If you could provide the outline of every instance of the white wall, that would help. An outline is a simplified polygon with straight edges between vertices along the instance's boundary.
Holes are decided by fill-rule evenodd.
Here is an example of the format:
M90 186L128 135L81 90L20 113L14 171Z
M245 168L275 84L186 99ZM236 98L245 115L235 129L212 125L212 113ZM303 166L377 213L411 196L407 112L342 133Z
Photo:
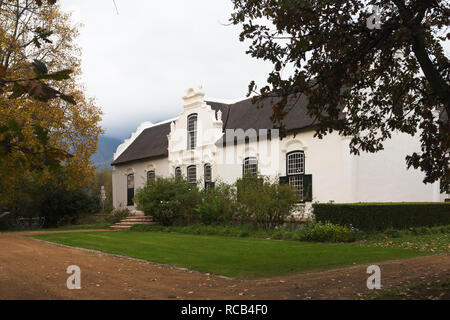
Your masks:
M153 170L155 171L156 177L169 177L168 162L167 158L155 159L157 160L135 162L133 163L115 166L112 176L113 180L113 202L114 208L127 207L127 176L130 174L134 174L135 186L135 192L146 184L147 176L147 172ZM134 210L134 207L129 209Z
M403 133L397 133L392 135L392 139L384 143L385 150L372 154L362 153L360 157L355 157L356 188L356 202L438 202L444 200L439 191L439 183L425 185L423 182L424 174L419 170L412 168L408 170L406 163L406 156L410 155L414 152L420 151L420 142L415 138Z

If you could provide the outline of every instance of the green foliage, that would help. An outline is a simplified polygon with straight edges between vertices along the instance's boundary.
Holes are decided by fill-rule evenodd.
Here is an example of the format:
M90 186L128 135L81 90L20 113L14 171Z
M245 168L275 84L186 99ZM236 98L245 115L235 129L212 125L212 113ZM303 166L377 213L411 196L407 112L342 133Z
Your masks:
M301 229L300 234L300 239L298 240L304 241L327 242L352 242L356 240L357 230L353 228L337 225L327 222L323 223L319 222L317 223L308 223Z
M27 207L18 209L26 209L26 211L20 212L24 215L34 214L41 217L45 217L45 228L74 224L82 213L93 213L98 212L99 206L98 198L90 196L84 189L69 190L63 187L46 186L45 188L41 189L40 197L33 199L31 204L34 208L34 210L29 208L30 204L29 202Z
M387 203L373 204L370 203L366 204L313 204L314 214L317 221L322 222L330 221L335 224L351 226L366 231L382 231L390 228L399 229L407 229L411 227L429 227L450 224L450 204L440 203Z
M169 227L159 226L137 225L132 227L130 230L136 232L170 232L201 235L216 235L243 238L248 237L281 240L290 240L312 242L354 242L360 233L356 229L342 226L334 225L330 223L306 223L297 230L289 230L281 228L275 230L256 228L249 225L234 226L226 225L210 225L196 224L185 226L173 226Z
M84 188L80 188L72 189L62 184L49 180L42 183L35 175L29 174L25 174L21 176L21 183L10 185L3 184L3 186L9 187L9 190L0 190L0 203L1 210L11 212L9 219L12 219L12 225L15 219L22 218L28 219L41 217L45 219L44 227L49 228L69 224L76 224L82 215L91 215L99 211L99 199L94 195L90 194L88 190ZM3 195L1 191L6 191ZM2 201L5 205L1 205Z
M445 0L425 1L389 1L331 0L303 1L283 0L272 1L232 0L234 7L230 20L233 24L242 26L240 40L249 43L247 54L272 64L273 68L267 77L267 84L258 88L253 80L249 86L249 94L259 101L269 100L274 124L284 132L286 128L284 120L290 117L290 112L302 94L307 104L308 115L314 120L314 127L319 138L336 130L342 135L351 138L350 149L353 154L382 151L384 143L397 131L414 136L419 136L421 146L406 158L405 166L419 168L425 172L425 184L444 180L443 189L449 191L450 131L448 117L450 113L450 63L443 46L444 42L449 39L447 28L450 15L449 2ZM372 5L378 5L381 23L378 28L368 28L367 23L373 12ZM438 119L432 114L434 109L443 112ZM346 117L342 117L342 109L347 109ZM286 77L286 67L290 73Z
M106 219L109 223L114 224L115 224L126 218L132 214L128 208L120 208L113 211L111 216Z
M138 210L143 211L146 215L153 216L156 222L160 223L165 226L169 226L175 224L188 224L197 221L197 215L194 210L201 201L201 195L196 185L191 184L183 179L168 178L166 179L158 179L154 182L150 182L143 188L137 191L135 198Z
M239 218L243 223L254 222L259 226L266 228L273 228L282 224L291 214L299 200L298 196L294 188L289 185L282 185L254 175L250 175L236 181L236 184L239 213Z
M198 215L201 222L206 225L215 224L228 223L232 221L237 211L236 195L236 191L235 187L224 183L216 183L214 188L209 188L202 191L202 202L195 211Z
M245 224L251 223L264 228L274 228L282 224L291 214L298 200L297 193L291 186L285 185L281 186L277 183L253 176L249 176L237 181L235 185L228 185L224 183L216 183L215 187L200 192L195 186L182 179L159 179L155 182L148 184L136 194L135 201L139 209L154 217L156 221L166 226L175 224L186 225L199 221L206 225L219 224L231 224L236 221Z

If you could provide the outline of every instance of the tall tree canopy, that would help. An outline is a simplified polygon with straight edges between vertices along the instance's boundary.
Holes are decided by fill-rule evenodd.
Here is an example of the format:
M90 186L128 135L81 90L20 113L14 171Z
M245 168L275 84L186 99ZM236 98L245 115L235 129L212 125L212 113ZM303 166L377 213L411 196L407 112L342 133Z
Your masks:
M7 193L13 192L15 185L30 175L47 183L49 178L73 188L81 186L92 180L93 168L89 159L96 150L98 138L102 131L99 125L101 118L101 111L92 100L86 98L79 80L81 73L80 49L74 41L78 34L78 26L71 23L70 14L61 12L59 5L52 0L47 1L23 0L0 0L0 164L0 201L9 199ZM51 170L59 167L57 174ZM39 169L39 174L34 173L35 169Z
M398 131L413 135L420 135L421 149L406 158L408 167L421 168L425 173L424 183L433 183L440 179L443 189L448 191L450 146L449 124L450 102L450 62L444 51L442 43L449 40L448 26L450 10L449 1L437 0L371 0L367 1L345 0L233 0L235 10L231 18L231 23L242 25L241 41L251 40L248 52L253 57L270 61L275 67L268 77L268 84L258 89L254 81L249 85L249 94L256 93L255 100L276 96L283 98L273 103L273 120L275 125L282 128L282 123L288 109L288 100L305 93L309 98L308 112L317 122L317 136L321 137L335 130L351 138L350 148L353 153L358 154L362 151L375 152L382 150L384 141L390 138L393 132ZM289 75L283 74L288 69ZM346 116L342 116L343 109Z

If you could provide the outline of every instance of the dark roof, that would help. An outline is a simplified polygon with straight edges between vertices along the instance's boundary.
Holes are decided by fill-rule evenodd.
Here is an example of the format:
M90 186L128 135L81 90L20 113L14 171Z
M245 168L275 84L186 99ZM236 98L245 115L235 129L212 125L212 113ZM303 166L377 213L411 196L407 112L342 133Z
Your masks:
M252 99L250 98L229 106L226 118L223 110L224 129L241 129L245 130L252 129L258 130L263 129L273 129L273 124L271 118L273 111L272 105L279 100L268 98L257 104L252 103ZM298 98L299 99L291 98L284 110L289 111L283 120L283 123L288 131L304 128L312 126L314 122L307 114L307 98L303 95ZM209 101L208 103L213 108L223 108L223 106L219 106L219 104L212 105Z
M168 156L168 140L167 136L170 132L170 122L164 124L158 125L144 130L134 141L112 164L113 165L123 164L134 161Z
M273 112L272 103L277 101L274 99L265 99L257 109L257 105L252 103L252 99L250 98L230 105L216 102L207 102L216 113L220 110L222 112L223 130L230 129L241 129L245 130L252 129L258 130L263 129L273 129L273 124L271 117ZM111 165L123 164L134 161L168 156L168 141L167 136L170 132L170 122L143 130L141 134ZM295 130L308 128L314 125L314 121L306 113L307 99L304 95L297 99L292 98L286 107L289 112L282 122L288 132Z

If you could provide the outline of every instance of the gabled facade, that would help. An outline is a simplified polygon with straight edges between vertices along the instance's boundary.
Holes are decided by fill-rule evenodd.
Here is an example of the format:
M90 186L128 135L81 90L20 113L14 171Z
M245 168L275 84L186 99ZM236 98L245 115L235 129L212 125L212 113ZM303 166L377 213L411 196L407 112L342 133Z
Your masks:
M119 147L114 157L113 186L113 199L115 208L127 206L134 210L133 198L136 190L144 186L148 179L181 175L193 183L200 183L202 187L207 187L217 181L233 183L247 172L261 174L281 183L288 183L296 187L308 206L314 201L339 203L358 202L442 202L447 197L439 192L439 184L427 185L422 183L423 175L420 171L406 169L405 156L421 147L417 138L398 133L385 144L385 150L376 154L364 154L358 157L350 154L349 147L350 139L335 133L327 135L321 140L314 137L314 122L306 113L307 98L302 97L293 102L285 119L287 136L281 139L276 130L272 130L272 110L269 100L259 109L248 99L233 103L205 100L204 92L200 89L188 89L185 96L183 109L177 118L159 124L143 123L133 135Z

